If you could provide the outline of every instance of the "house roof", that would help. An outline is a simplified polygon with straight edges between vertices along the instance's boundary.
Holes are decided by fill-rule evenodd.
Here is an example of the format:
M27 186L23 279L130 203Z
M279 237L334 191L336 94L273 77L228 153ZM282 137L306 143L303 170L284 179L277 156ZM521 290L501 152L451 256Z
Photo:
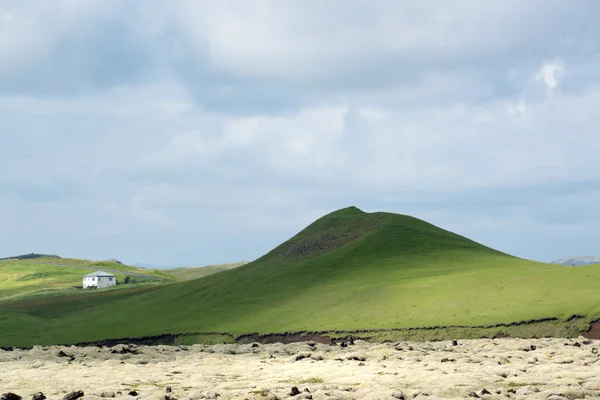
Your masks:
M95 272L85 275L85 277L114 277L115 275L102 271L98 271L96 272Z

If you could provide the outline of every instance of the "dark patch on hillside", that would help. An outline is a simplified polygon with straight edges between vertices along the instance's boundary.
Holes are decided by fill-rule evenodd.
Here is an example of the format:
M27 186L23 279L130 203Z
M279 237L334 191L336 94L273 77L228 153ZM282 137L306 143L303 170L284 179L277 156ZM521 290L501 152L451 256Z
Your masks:
M60 259L62 257L55 255L31 253L29 254L22 255L10 257L0 258L0 261L13 260L24 260L40 258L56 258Z

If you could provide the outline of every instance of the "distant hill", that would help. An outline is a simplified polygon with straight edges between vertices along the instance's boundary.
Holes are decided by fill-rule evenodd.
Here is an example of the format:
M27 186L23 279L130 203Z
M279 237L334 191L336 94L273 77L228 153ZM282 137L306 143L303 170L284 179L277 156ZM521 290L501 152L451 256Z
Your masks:
M0 258L0 261L9 260L23 260L41 258L62 258L56 255L40 254L35 253L31 253L29 254L21 255L17 256Z
M43 302L28 299L0 303L0 346L62 344L164 335L191 334L181 339L190 344L205 334L212 340L232 340L245 334L287 334L295 332L329 332L333 335L358 334L374 339L423 338L468 338L510 335L524 337L556 335L577 336L595 319L600 319L600 305L597 294L597 283L600 279L600 267L572 268L520 259L410 216L380 212L367 214L354 206L324 216L254 262L197 279L145 288L119 295L109 292L79 296L69 295L44 298Z
M237 263L220 264L214 265L210 265L199 267L185 267L169 269L168 268L167 272L181 280L191 280L200 278L224 271L240 267L248 263L249 262L235 262Z
M551 262L554 264L559 264L567 266L582 266L596 264L600 264L600 256L578 256L576 257L569 257L554 261Z

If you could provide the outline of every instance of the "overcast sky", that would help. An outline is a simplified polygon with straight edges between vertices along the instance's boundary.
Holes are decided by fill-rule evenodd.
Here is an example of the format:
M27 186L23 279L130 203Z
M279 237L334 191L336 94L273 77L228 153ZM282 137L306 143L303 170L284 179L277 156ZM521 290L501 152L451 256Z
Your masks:
M116 258L128 263L143 262L161 265L194 265L255 259L324 214L352 204L366 211L387 211L413 215L519 257L548 261L570 255L600 255L600 23L599 1L509 0L487 1L306 0L200 1L187 0L0 0L0 256L39 252L92 259Z

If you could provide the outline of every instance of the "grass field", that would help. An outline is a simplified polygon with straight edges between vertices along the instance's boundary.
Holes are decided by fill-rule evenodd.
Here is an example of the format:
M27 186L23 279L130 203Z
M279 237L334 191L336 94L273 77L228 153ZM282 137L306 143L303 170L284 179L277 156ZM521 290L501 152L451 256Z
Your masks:
M178 279L164 271L143 269L129 266L113 261L95 261L50 257L40 257L32 259L17 259L0 261L0 301L15 298L20 298L32 295L53 293L57 292L64 293L69 290L75 290L74 286L82 285L82 277L92 271L105 269L119 271L111 273L116 274L117 282L123 282L127 273L136 273L172 281ZM130 277L139 283L148 280L141 277ZM91 268L81 268L85 266Z
M562 320L542 325L543 332L523 333L529 335L562 332L569 316L576 314L584 315L578 326L600 316L600 299L597 295L597 284L600 280L600 266L573 268L524 260L507 255L412 217L385 213L366 214L355 208L348 208L330 214L318 220L297 235L254 262L196 280L150 287L142 287L128 294L99 294L89 298L54 297L42 300L26 299L0 304L0 326L11 328L0 331L0 346L65 343L188 332L267 333L331 330L389 329L450 326L475 327L554 317ZM463 328L446 330L452 334L468 336ZM527 332L526 328L511 329L515 332Z
M232 269L245 265L248 262L239 262L235 263L222 264L214 265L210 265L199 267L187 267L175 268L166 270L169 274L183 281L188 280L192 280L200 278L214 274L220 272Z

